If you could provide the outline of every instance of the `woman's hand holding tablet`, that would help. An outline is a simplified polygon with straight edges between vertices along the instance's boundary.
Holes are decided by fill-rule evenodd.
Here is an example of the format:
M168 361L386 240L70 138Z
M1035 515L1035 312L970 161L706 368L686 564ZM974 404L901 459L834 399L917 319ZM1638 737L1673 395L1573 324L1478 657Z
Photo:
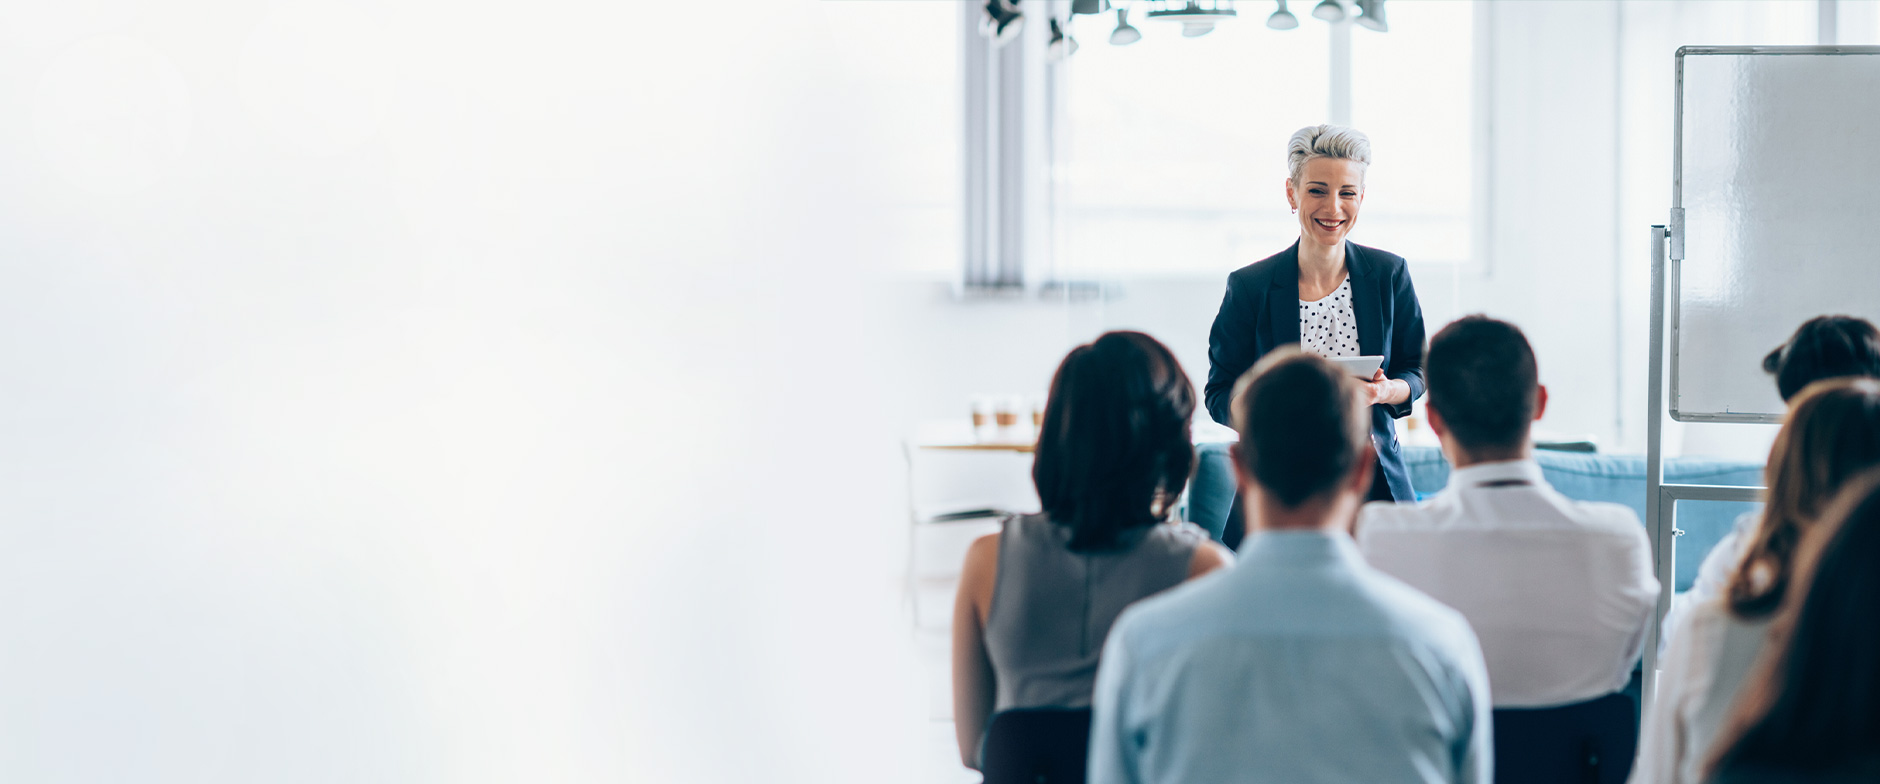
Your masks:
M1374 376L1381 369L1384 357L1380 356L1334 357L1326 358L1346 372L1366 381L1374 380Z

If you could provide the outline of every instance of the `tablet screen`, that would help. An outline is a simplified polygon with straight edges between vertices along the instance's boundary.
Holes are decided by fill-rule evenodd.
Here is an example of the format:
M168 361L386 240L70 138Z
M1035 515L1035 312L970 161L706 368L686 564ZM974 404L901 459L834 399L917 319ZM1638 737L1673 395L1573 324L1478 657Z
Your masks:
M1362 356L1358 357L1329 357L1328 359L1352 375L1369 380L1381 366L1383 360L1383 356Z

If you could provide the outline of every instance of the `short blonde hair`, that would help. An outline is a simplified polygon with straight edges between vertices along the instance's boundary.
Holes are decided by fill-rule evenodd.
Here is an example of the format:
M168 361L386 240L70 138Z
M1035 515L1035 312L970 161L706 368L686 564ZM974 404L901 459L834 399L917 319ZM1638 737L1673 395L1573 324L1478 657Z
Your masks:
M1366 135L1352 128L1327 124L1301 128L1291 137L1288 147L1289 178L1296 184L1300 182L1305 164L1314 158L1330 158L1356 161L1367 169L1371 159L1370 143Z

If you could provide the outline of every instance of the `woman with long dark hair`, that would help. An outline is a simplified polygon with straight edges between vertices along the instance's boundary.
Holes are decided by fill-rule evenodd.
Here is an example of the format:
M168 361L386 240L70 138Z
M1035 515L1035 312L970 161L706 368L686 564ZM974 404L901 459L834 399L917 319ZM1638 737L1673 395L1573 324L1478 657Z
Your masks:
M1111 624L1128 604L1229 563L1231 557L1196 525L1169 521L1195 463L1190 424L1195 407L1195 389L1171 352L1153 338L1139 332L1111 332L1068 353L1053 378L1032 470L1043 512L1006 518L999 533L982 537L970 546L962 571L953 624L953 676L956 731L963 763L977 768L982 735L993 712L1024 708L1088 708L1100 652Z
M1880 616L1880 495L1880 472L1871 472L1849 484L1802 546L1797 571L1783 614L1770 635L1770 652L1743 691L1717 756L1715 779L1723 784L1776 783L1846 784L1880 781L1880 626L1873 621Z
M1820 525L1824 509L1849 479L1880 464L1880 379L1839 378L1813 383L1798 394L1773 447L1766 473L1768 490L1762 516L1720 598L1694 605L1672 632L1652 713L1645 723L1634 780L1656 784L1696 784L1738 690L1765 646L1771 618L1796 585L1797 547L1808 531Z

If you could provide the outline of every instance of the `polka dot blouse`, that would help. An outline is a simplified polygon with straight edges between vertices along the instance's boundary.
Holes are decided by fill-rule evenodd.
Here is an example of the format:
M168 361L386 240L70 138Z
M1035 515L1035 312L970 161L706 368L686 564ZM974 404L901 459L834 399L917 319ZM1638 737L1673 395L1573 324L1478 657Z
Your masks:
M1328 357L1360 356L1350 280L1348 275L1344 282L1331 294L1315 302L1299 300L1299 320L1302 349L1307 352Z

